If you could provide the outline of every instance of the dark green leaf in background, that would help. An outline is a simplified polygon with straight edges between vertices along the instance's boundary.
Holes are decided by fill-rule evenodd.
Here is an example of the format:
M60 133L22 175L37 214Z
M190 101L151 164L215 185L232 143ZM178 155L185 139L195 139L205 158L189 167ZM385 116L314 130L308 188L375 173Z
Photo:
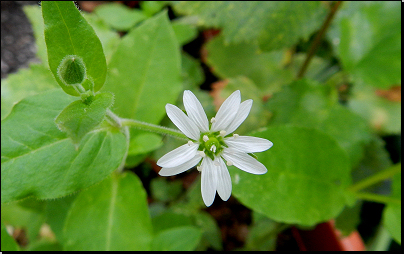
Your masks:
M106 3L95 7L94 12L112 28L121 31L127 31L138 23L142 21L148 17L140 10L135 9L131 9L128 7L120 3Z
M191 251L195 249L201 238L202 234L201 230L195 227L191 226L184 226L165 230L161 232L153 239L152 246L151 250L156 251Z
M254 133L255 136L267 139L273 142L274 146L270 149L264 152L256 154L259 161L265 165L269 172L263 175L255 175L247 173L230 166L230 173L232 177L234 195L245 205L255 211L261 213L278 222L311 226L336 217L342 210L346 203L345 188L351 183L349 161L346 153L333 138L314 129L288 126L270 127L263 131Z
M121 163L127 149L125 135L117 130L106 127L92 132L85 136L78 151L76 150L70 139L58 129L54 121L57 115L69 104L74 101L73 97L67 95L60 90L52 90L47 92L26 98L14 106L12 112L1 123L1 202L9 202L31 196L41 199L55 198L67 195L99 182L117 168Z
M1 250L4 251L18 251L19 249L18 245L17 244L13 238L9 235L3 222L1 224Z
M174 10L180 14L184 15L196 15L200 19L198 24L207 27L222 28L226 44L233 43L251 42L259 45L261 49L267 51L289 47L296 43L301 38L306 39L315 31L319 28L325 17L326 11L326 6L320 2L313 2L301 1L297 2L283 1L233 1L229 2L223 1L209 1L205 2L201 1L182 1L174 5Z
M130 171L121 175L113 174L98 185L87 189L81 192L73 203L68 215L64 229L65 237L64 249L71 251L79 250L96 251L105 251L112 250L119 251L150 250L150 246L152 238L152 226L150 217L147 206L147 195L139 178Z
M394 240L401 245L401 205L392 204L388 204L383 213L383 223L386 228L390 233ZM392 186L392 193L391 197L401 200L401 173L397 174L393 177ZM400 163L393 166L393 167L397 167L401 168L401 163Z
M57 71L62 59L69 55L73 55L81 57L86 67L86 77L90 79L94 84L94 90L97 91L103 86L106 76L106 62L101 43L94 30L80 14L73 2L58 1L44 1L42 4L42 11L45 27L45 38L47 49L49 66L55 78L66 93L71 95L78 96L78 94L73 87L66 86L57 75ZM91 88L84 85L86 90Z

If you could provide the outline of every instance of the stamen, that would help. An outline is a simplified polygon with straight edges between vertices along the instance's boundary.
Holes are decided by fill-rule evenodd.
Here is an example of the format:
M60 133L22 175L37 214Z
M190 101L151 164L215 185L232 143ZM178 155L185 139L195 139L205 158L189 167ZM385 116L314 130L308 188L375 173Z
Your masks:
M226 162L227 166L232 166L234 164L230 161L228 161Z
M212 117L210 122L212 123L216 122L216 119L213 117Z
M198 151L201 157L205 157L205 153L202 151Z
M224 137L226 135L226 131L225 130L221 130L220 133L220 135Z
M239 135L237 134L233 134L234 139L235 138L239 137Z
M200 173L202 169L201 166L197 166L197 169Z
M203 141L206 142L209 140L209 137L206 135L203 136Z
M190 146L194 143L192 141L188 141L188 143L186 143Z
M214 154L216 151L216 146L214 145L212 145L210 149L210 152L211 150Z

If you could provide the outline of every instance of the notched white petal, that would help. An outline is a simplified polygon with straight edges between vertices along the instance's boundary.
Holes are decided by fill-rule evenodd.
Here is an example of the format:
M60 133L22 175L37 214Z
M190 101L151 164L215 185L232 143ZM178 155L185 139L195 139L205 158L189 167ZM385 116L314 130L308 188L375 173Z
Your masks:
M198 154L196 154L192 159L178 166L169 168L165 167L164 167L159 171L159 175L164 176L170 176L179 174L193 167L198 164L198 162L203 158Z
M224 139L225 142L228 147L231 148L247 153L261 152L266 150L272 147L273 143L270 141L266 139L256 137L246 136L236 136L238 137L232 136L234 137L229 137Z
M231 133L235 131L244 121L247 117L248 116L252 106L253 101L252 98L241 103L237 113L234 119L227 128L227 133Z
M238 90L234 92L223 102L223 103L219 109L215 117L216 121L212 123L211 130L212 131L228 130L227 129L227 128L231 123L234 119L239 109L241 98L240 91Z
M216 169L218 169L218 176L217 191L219 195L223 201L227 201L229 198L231 194L232 188L231 178L228 170L224 162L221 158L218 158L219 164L220 166Z
M184 106L186 110L188 117L194 121L194 122L202 132L207 132L209 129L209 124L208 119L204 110L201 104L194 94L191 91L187 90L185 92L184 90L183 100Z
M157 165L161 167L165 167L169 168L178 166L192 159L197 153L198 144L195 143L191 145L185 144L169 152L163 156L157 161Z
M166 111L168 116L175 125L188 137L194 140L198 140L199 138L199 133L200 133L199 129L195 124L184 112L174 105L170 104L166 104Z
M201 188L202 198L206 206L209 207L213 202L215 197L217 184L217 170L215 170L215 167L212 160L207 157L203 159L201 167L202 168L201 173Z
M267 171L266 167L256 159L245 153L234 150L230 148L226 148L228 149L225 149L222 155L225 160L226 158L226 161L230 161L234 164L233 165L240 169L249 173L256 174L265 174Z

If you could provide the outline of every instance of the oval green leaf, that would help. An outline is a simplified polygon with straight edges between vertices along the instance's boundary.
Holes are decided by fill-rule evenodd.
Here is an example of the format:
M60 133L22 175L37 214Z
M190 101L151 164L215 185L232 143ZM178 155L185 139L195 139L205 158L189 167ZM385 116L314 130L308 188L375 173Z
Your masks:
M80 193L72 205L67 217L64 229L65 235L65 250L74 251L78 250L83 251L102 251L113 250L120 251L149 250L152 237L152 226L147 204L147 196L145 191L139 178L130 172L121 175L113 174L109 177L99 184Z
M59 131L54 121L57 115L75 99L58 89L26 98L16 104L11 112L1 123L1 202L9 202L31 196L42 199L56 198L70 194L99 182L117 168L121 163L127 149L126 139L124 134L115 129L105 128L91 132L84 137L78 151L64 132Z
M106 78L106 73L107 69L105 57L101 43L93 29L82 16L72 1L45 1L41 3L45 27L45 38L47 50L49 66L56 80L66 93L71 95L78 96L78 92L72 87L65 85L60 79L57 72L61 61L68 55L76 55L82 58L86 68L86 75L94 84L94 91L100 90L104 83ZM92 88L88 85L83 85L87 91Z
M328 220L337 216L346 205L345 188L351 182L350 175L349 160L345 151L329 136L314 129L290 126L279 126L269 128L263 131L254 133L255 136L267 139L273 142L274 146L265 152L256 154L259 161L267 167L268 171L265 175L253 175L232 167L230 169L233 185L233 193L243 204L255 211L263 214L276 221L293 224L311 225Z
M201 230L195 227L191 226L184 226L165 230L156 235L157 236L153 239L152 246L152 251L190 251L195 250L201 238L202 234Z

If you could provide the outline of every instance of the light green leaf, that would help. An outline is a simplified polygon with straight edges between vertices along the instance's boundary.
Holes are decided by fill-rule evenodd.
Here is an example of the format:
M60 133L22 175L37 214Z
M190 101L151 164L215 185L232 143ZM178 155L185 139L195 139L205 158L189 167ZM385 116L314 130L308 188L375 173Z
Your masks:
M336 139L340 146L346 150L352 162L352 166L356 166L364 155L364 145L370 141L370 129L365 121L359 116L352 112L347 108L338 104L337 99L336 90L317 82L305 79L291 83L289 86L283 87L282 91L270 98L266 106L274 114L270 121L271 124L288 124L286 123L318 129L323 131Z
M401 205L392 204L388 204L383 213L383 223L386 228L390 233L394 240L401 245L401 224ZM400 174L396 174L393 178L392 187L392 197L396 198L401 200L401 171ZM401 163L397 164L393 166L401 168Z
M122 31L127 31L138 23L142 21L148 17L140 10L136 9L130 9L126 6L120 3L106 3L96 7L93 11L111 27L117 30Z
M256 154L258 160L266 166L268 172L263 175L253 175L240 170L234 167L230 167L233 185L233 192L240 202L255 211L261 213L278 222L310 226L336 217L342 210L346 202L345 188L351 183L349 161L346 153L340 147L335 140L319 131L307 128L288 126L270 127L263 131L254 133L255 136L267 139L273 142L273 147L265 152Z
M169 22L166 11L147 20L124 36L112 58L108 67L108 77L104 89L113 92L115 96L115 103L112 110L121 117L132 118L138 120L156 124L161 121L165 113L165 107L166 103L174 103L182 88L181 81L181 69L179 48L173 31Z
M106 76L106 62L101 43L93 29L82 16L75 6L73 2L55 1L44 1L42 4L42 11L45 27L45 38L47 49L49 66L56 80L66 93L71 95L78 96L78 94L73 87L65 85L59 77L57 72L62 59L69 55L81 57L86 68L86 76L90 81L94 83L94 90L97 91L103 86ZM83 85L88 91L90 85Z
M191 226L192 224L191 217L183 214L177 213L171 211L167 211L157 216L152 218L153 230L155 234L159 233L165 230L183 226Z
M351 74L355 81L359 81L372 86L380 88L388 88L393 85L397 85L401 84L401 12L400 3L392 1L364 2L359 2L351 1L345 3L336 17L334 29L331 29L328 34L333 44L345 70Z
M133 155L143 154L148 153L155 150L163 145L161 136L153 133L149 133L139 132L137 136L136 134L133 138L131 138L128 154Z
M67 218L64 230L65 234L65 239L64 249L70 251L106 251L111 250L120 251L149 250L152 237L152 232L151 221L147 206L147 195L139 178L131 172L127 172L121 175L113 174L109 177L99 184L80 193L72 205Z
M192 226L183 226L175 228L171 229L168 229L157 234L153 240L152 245L152 251L191 251L195 249L201 238L202 233L200 229Z
M226 44L235 43L251 42L259 45L262 50L268 51L291 46L296 43L302 38L307 40L312 33L319 28L325 17L326 9L322 3L318 2L310 2L302 1L298 2L282 1L234 1L230 2L222 1L210 1L206 2L202 1L181 1L174 5L174 10L181 14L198 16L200 25L208 27L222 28Z
M106 110L112 105L113 101L113 94L109 93L100 93L96 95L88 97L85 101L79 100L75 101L70 104L56 117L55 122L59 129L67 133L72 139L74 144L78 145L83 137L101 123L104 118L106 114Z
M172 22L172 27L174 31L179 44L180 45L184 45L188 43L197 37L198 33L198 31L195 25L189 24L186 23L181 21L181 19L177 19Z
M60 132L53 120L74 98L65 94L60 90L52 90L47 92L26 98L15 105L11 113L2 121L1 128L1 202L9 202L31 196L41 199L55 198L67 195L92 185L102 180L120 165L127 149L125 135L117 130L107 127L92 132L85 136L78 151L64 132Z
M283 60L286 54L282 51L261 52L258 47L258 46L251 43L243 43L226 45L224 42L224 37L220 35L207 43L206 48L208 57L207 58L207 64L212 68L213 72L221 78L234 78L240 76L245 76L253 81L260 89L264 93L271 93L279 90L280 87L284 84L290 83L293 79L294 75L292 71L283 68Z
M1 80L1 118L4 119L11 110L13 105L23 98L54 88L58 87L57 83L54 78L51 72L45 66L36 64L31 64L28 69L21 69L16 73L11 74L5 79Z
M1 251L18 251L19 249L19 248L15 240L9 235L3 222L1 222Z
M401 101L395 101L382 97L380 92L374 87L369 86L358 81L353 87L351 93L351 97L348 103L349 108L357 114L366 119L369 125L377 132L383 134L397 134L401 133ZM395 93L401 93L400 90Z

